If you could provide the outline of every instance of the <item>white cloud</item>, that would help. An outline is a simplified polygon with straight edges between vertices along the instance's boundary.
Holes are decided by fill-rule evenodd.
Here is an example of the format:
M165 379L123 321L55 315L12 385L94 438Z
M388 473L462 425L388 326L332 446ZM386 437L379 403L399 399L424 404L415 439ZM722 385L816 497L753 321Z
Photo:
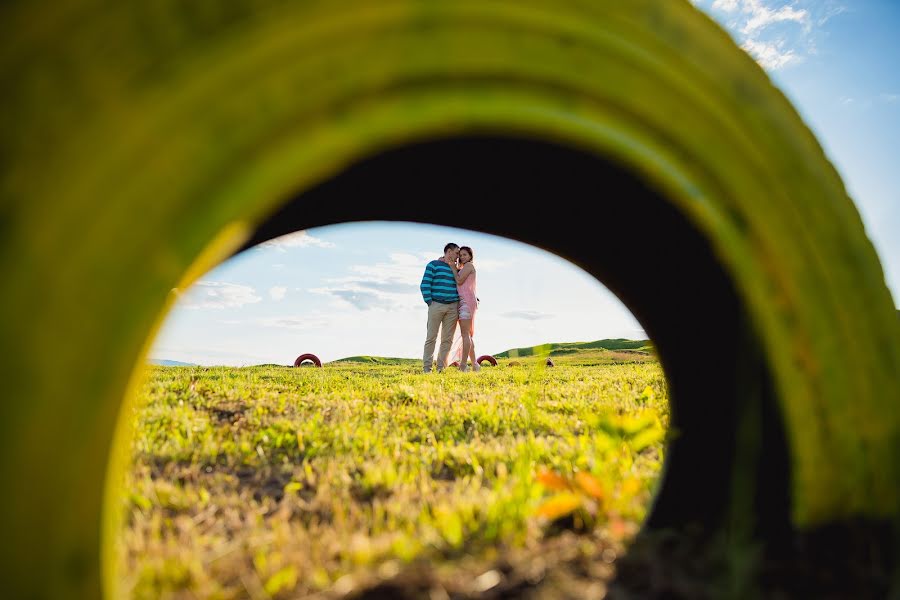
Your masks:
M420 305L424 306L417 287L415 293L406 293L386 292L375 289L367 289L363 286L358 284L346 284L339 287L331 287L315 288L308 290L313 293L331 296L337 299L339 305L350 305L361 311L376 309L386 311L403 311L411 309Z
M396 252L389 255L389 262L379 262L367 265L354 265L349 268L356 275L344 279L349 280L356 280L360 279L382 281L398 280L418 283L428 262L439 257L434 253L419 255L401 252Z
M181 307L193 309L215 309L236 308L261 301L261 297L257 295L255 289L249 286L223 282L207 281L198 281L184 293L175 292L179 295L179 303Z
M389 261L380 261L373 264L358 264L350 267L351 275L326 280L327 286L308 290L314 293L329 295L336 298L343 304L348 304L362 311L375 309L389 311L408 310L423 306L419 286L427 263L439 256L433 252L408 253L404 252L389 253ZM477 267L480 271L495 271L507 267L511 262L493 259L475 260Z
M287 288L283 286L275 286L269 289L269 294L272 299L276 301L280 301L284 299L287 292Z
M712 9L721 10L727 12L732 12L738 9L738 0L715 0L712 5Z
M327 286L309 290L314 293L329 295L339 300L341 304L348 304L362 311L376 309L389 311L410 309L422 303L419 286L427 262L437 257L434 253L426 253L414 254L402 252L389 253L389 261L380 261L373 264L360 264L349 266L350 275L326 280Z
M388 255L389 260L368 264L352 265L348 270L352 273L344 277L335 277L325 280L326 286L309 289L311 293L328 295L338 299L343 306L348 304L362 311L374 310L397 311L422 307L422 297L419 288L426 265L440 255L433 252L393 252ZM479 270L492 271L507 267L510 263L506 261L487 259L481 261L475 260Z
M355 289L333 289L327 291L332 295L353 306L360 310L369 310L373 309L390 310L397 306L385 295L375 291Z
M301 331L316 329L326 327L329 323L328 319L318 314L311 315L287 315L281 316L260 318L255 321L258 325L265 327Z
M833 2L826 3L824 12L819 15L816 24L820 26L824 25L830 19L843 13L848 11L847 7Z
M840 96L837 100L842 107L859 111L865 111L871 109L878 102L885 104L896 104L900 99L900 95L881 94L876 97L868 96L857 98L846 96Z
M335 247L335 244L323 240L310 235L304 230L282 236L259 244L258 248L271 248L283 252L290 248L316 247L325 248L330 248Z
M532 321L552 318L554 315L533 310L519 310L515 311L511 311L500 314L502 317Z
M809 56L817 54L817 38L821 37L817 29L834 17L846 11L845 7L832 0L793 0L789 2L782 0L714 0L710 11L713 16L719 18L735 37L740 46L750 54L765 70L774 71L789 65L802 62Z
M805 9L799 9L790 4L783 4L777 8L768 7L762 0L716 0L711 5L711 9L727 13L740 13L737 23L741 32L747 34L757 31L775 23L784 22L795 22L802 25L810 24L810 13ZM829 17L840 13L830 10Z
M747 34L752 34L775 23L784 22L794 22L809 28L810 16L807 10L797 9L792 6L784 5L777 9L772 9L762 4L761 0L743 0L742 10L747 17L741 32Z
M786 50L784 41L780 40L772 43L762 42L751 40L747 40L742 44L742 48L752 55L757 62L765 69L776 70L787 65L801 61L801 57L793 50Z
M419 286L426 266L429 261L439 257L435 252L408 253L404 252L389 253L389 261L380 261L373 264L358 264L350 267L351 275L327 280L327 286L309 290L315 293L330 295L363 311L375 309L390 311L413 309L422 305L422 301ZM494 271L507 267L511 262L493 259L475 260L477 268L482 271Z

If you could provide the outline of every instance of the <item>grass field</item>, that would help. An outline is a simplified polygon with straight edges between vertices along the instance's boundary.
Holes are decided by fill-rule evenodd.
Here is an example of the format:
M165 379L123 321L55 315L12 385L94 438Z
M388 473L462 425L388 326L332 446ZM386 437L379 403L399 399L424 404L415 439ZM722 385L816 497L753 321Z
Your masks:
M555 367L546 369L538 356L504 360L477 373L421 374L416 362L383 363L366 359L328 363L324 368L254 367L242 368L152 367L136 404L133 456L124 489L125 525L120 535L124 588L132 598L455 597L494 597L511 592L530 597L602 597L615 560L645 515L661 465L669 411L663 370L650 354L592 348L554 355Z

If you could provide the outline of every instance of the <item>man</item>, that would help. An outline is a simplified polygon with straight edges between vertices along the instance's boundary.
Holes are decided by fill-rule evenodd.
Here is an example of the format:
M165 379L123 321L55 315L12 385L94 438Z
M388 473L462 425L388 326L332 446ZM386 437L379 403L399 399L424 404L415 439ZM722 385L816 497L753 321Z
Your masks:
M437 361L437 369L440 373L445 367L447 356L451 346L457 323L459 299L455 275L451 265L456 263L460 247L454 243L448 243L444 248L444 255L440 258L429 262L425 269L420 288L424 300L428 306L427 330L423 358L423 371L427 373L431 372L435 346L439 327L441 331L441 341Z

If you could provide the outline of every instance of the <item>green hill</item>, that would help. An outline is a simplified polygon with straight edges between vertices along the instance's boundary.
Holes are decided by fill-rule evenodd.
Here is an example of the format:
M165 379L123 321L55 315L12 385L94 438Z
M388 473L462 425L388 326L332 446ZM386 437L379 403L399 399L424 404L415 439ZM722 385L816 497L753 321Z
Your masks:
M390 357L364 356L356 356L339 359L331 362L338 363L362 363L367 364L390 365L419 364L421 363L421 359L394 358Z
M165 359L148 358L148 363L158 366L199 366L197 364Z
M553 343L530 347L510 349L494 355L497 358L526 357L541 354L546 354L549 348L550 357L578 353L591 350L618 350L635 351L643 353L653 353L653 348L651 340L631 340L619 338L617 339L607 339L588 342L575 342Z
M655 352L651 340L632 340L620 339L607 339L588 342L571 342L553 343L530 347L511 349L492 355L496 358L524 358L539 355L546 355L549 349L549 356L565 356L569 355L573 358L593 356L605 350L631 354L650 355ZM343 358L331 362L338 363L353 363L387 365L397 365L420 364L420 359L368 356L364 355Z

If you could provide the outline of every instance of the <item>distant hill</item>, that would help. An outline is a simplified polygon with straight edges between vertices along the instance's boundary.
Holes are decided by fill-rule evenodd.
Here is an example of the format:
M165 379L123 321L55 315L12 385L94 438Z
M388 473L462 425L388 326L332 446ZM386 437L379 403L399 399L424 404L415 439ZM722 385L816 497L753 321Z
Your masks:
M147 361L151 364L161 366L198 366L196 364L164 359L157 359L151 358Z
M548 346L550 356L571 354L589 350L630 350L646 352L654 352L651 340L632 340L617 338L619 339L607 339L588 342L575 342L553 343L530 347L511 349L494 355L495 358L526 357L547 352Z
M571 342L553 343L530 347L511 349L492 355L496 358L522 358L546 353L548 346L550 356L558 356L583 353L595 350L623 351L644 354L652 354L654 350L651 340L631 340L618 338L620 339L607 339L588 342ZM363 355L343 358L332 362L337 363L354 363L392 365L421 364L421 359L414 359L370 356Z
M385 357L368 356L364 355L344 358L332 361L336 363L362 363L369 364L392 365L414 364L421 363L421 359L413 359Z

